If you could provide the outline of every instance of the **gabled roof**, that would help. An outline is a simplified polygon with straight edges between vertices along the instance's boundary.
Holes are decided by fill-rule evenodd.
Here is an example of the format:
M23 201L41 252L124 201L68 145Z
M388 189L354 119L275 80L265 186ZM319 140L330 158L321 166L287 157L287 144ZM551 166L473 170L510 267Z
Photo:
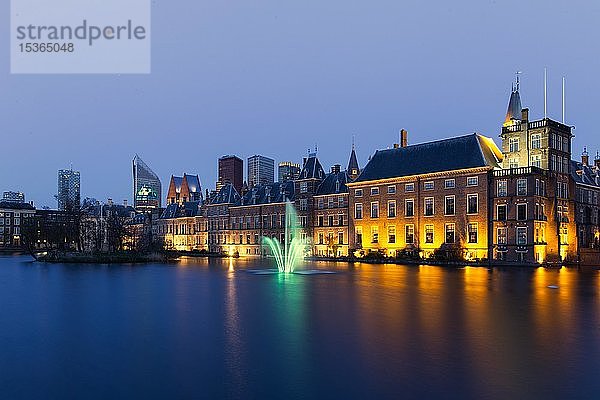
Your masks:
M226 183L212 199L210 204L234 204L240 202L240 196L236 190L231 183Z
M334 172L327 174L325 178L319 185L316 192L316 195L325 195L343 193L348 193L348 188L346 184L349 180L346 170L340 172Z
M293 181L287 181L283 182L277 182L272 184L262 185L255 185L246 193L237 205L243 206L250 205L276 203L281 203L287 201L294 201L295 197L295 190L294 192L295 185Z
M305 179L324 179L325 175L324 171L315 153L311 153L308 158L304 164L299 178L300 180Z
M571 166L570 173L575 183L593 186L600 188L600 181L599 170L594 166L587 166L580 162L571 159Z
M189 175L184 173L183 179L187 181L188 186L190 194L191 193L201 193L201 186L200 181L198 175Z
M179 193L181 192L182 185L183 181L183 177L173 176L172 177L172 181L174 185L176 192Z
M410 146L376 151L355 182L362 182L374 180L417 175L447 171L483 167L497 168L502 158L502 154L494 143L492 139L476 134L462 136Z

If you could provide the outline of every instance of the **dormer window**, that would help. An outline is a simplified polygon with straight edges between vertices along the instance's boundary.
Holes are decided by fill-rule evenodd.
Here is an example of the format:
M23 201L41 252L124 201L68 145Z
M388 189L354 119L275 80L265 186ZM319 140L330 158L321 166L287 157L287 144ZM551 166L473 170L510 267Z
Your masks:
M336 187L335 189L338 194L340 190L340 182L338 181L336 181Z

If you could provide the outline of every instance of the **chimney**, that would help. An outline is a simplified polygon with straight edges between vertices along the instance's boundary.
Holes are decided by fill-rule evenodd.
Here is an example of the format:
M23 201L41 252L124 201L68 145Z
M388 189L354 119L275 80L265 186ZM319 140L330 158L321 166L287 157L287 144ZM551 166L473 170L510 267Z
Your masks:
M523 108L521 112L522 115L521 120L523 123L527 123L529 119L529 109L527 108Z
M588 166L589 164L589 155L585 146L581 157L582 163L584 166Z
M600 168L600 152L597 152L596 156L594 162L595 160L595 166L598 168Z
M331 173L336 173L336 174L340 172L341 170L341 166L340 164L336 164L331 167Z
M112 198L108 198L107 200L107 204L110 206L114 205L113 204L113 202Z
M400 146L403 147L403 148L408 146L408 133L405 129L401 129L400 134Z
M128 200L126 199L123 200L123 204L126 208L128 205Z
M394 143L393 146L394 149L398 149L399 148L399 144L398 143Z

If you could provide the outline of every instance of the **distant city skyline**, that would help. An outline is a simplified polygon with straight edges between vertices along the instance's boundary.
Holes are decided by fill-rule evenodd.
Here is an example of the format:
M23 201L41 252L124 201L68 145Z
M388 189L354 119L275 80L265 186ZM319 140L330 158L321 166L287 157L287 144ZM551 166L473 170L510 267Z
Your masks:
M548 67L548 116L561 121L561 78L566 76L566 123L576 126L573 153L577 157L586 145L593 156L600 147L596 132L599 121L594 93L600 92L599 60L589 40L599 36L600 3L552 4L538 0L527 2L455 2L434 7L430 4L386 1L350 5L341 2L289 4L260 0L251 7L238 2L206 4L177 0L153 4L152 74L146 75L10 75L8 65L0 73L0 128L3 148L18 150L5 152L0 163L0 190L22 191L39 206L55 207L56 171L70 163L81 172L82 197L131 199L131 158L138 152L161 179L163 194L170 176L185 171L198 173L205 188L216 182L216 162L221 154L235 154L244 159L254 154L267 154L276 160L300 163L308 148L319 147L319 156L326 168L340 162L343 166L354 135L358 160L363 166L371 154L398 141L399 129L408 129L412 144L476 131L493 138L497 144L515 71L521 71L522 106L531 108L532 119L543 117L543 70ZM554 24L552 29L540 29L534 20ZM8 54L8 41L0 42L0 51ZM9 25L1 26L7 37Z

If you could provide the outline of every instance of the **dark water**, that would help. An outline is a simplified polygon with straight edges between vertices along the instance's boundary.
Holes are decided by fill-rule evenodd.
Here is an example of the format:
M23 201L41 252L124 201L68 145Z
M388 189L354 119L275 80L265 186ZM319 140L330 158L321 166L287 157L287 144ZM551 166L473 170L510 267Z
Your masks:
M529 269L489 270L482 268L454 269L427 267L316 264L309 267L338 271L332 275L291 276L255 275L246 270L261 266L236 260L185 260L182 264L138 266L82 266L42 265L28 262L27 258L0 257L0 399L219 398L291 399L310 398L426 398L513 399L540 398L600 398L600 273L593 271Z

